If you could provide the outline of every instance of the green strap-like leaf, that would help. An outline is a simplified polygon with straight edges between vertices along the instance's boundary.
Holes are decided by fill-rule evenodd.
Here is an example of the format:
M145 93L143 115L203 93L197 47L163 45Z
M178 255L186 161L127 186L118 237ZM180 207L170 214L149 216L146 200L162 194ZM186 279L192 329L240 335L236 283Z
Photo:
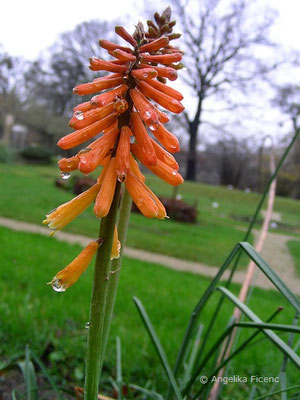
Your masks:
M116 380L118 387L118 400L122 400L123 398L123 382L122 373L121 354L121 342L119 337L117 337L116 340L116 356L117 354L116 361Z
M276 273L256 251L250 243L246 242L238 243L248 255L261 270L288 301L295 309L296 311L300 313L300 301L291 291Z
M28 346L26 346L25 357L25 361L20 361L17 363L24 377L26 388L26 394L27 400L37 400L38 398L38 389L35 371L32 363L30 359L30 350Z
M273 395L282 393L283 392L292 391L290 390L299 389L300 387L300 385L294 385L296 386L292 386L283 390L273 391L275 392L270 393L257 397L254 398L254 400L261 400L267 398L271 399Z
M163 348L157 336L153 326L148 316L144 307L141 302L137 297L133 297L133 300L138 310L144 324L148 332L152 342L159 357L169 379L171 385L178 400L182 400L182 398L178 385L176 381L169 363Z
M155 392L142 387L137 385L131 384L130 383L130 388L134 389L142 393L155 400L164 400L164 398L159 394Z
M56 393L58 399L60 400L64 399L63 398L58 387L55 383L54 381L47 371L46 367L45 366L39 357L31 350L30 351L31 355L34 360L39 367L50 384Z
M300 357L280 338L272 331L268 329L262 329L262 331L279 349L281 351L288 356L295 365L300 369ZM220 291L230 300L251 320L256 323L263 323L263 321L247 306L242 302L232 293L227 289L223 287L219 287L216 289ZM290 329L294 328L292 325Z

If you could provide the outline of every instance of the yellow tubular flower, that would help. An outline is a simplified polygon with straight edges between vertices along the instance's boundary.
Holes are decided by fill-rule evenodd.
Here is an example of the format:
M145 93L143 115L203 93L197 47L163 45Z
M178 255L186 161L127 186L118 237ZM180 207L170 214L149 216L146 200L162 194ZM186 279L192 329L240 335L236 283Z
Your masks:
M57 273L54 277L49 283L55 291L60 292L64 292L75 283L76 283L81 275L87 268L98 249L99 245L101 246L102 242L101 237L98 240L90 242L70 264L66 267ZM115 225L115 227L112 250L111 255L111 259L117 258L119 257L120 249L121 245L118 239L117 229Z
M83 250L81 252L69 265L62 270L57 273L54 277L49 283L56 292L64 292L78 280L81 275L86 269L90 263L93 257L97 251L99 246L99 241L94 241L89 243L87 247Z
M100 184L96 184L70 201L61 205L50 213L46 215L47 218L43 222L44 224L48 224L49 228L53 230L52 235L56 232L61 230L87 208L96 197L100 189L101 185Z

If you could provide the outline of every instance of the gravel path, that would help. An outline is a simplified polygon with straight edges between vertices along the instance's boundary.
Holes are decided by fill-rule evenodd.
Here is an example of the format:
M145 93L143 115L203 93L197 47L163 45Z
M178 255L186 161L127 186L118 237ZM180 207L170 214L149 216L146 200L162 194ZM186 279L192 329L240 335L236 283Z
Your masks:
M262 253L263 258L267 261L295 294L300 295L300 280L296 275L293 260L287 247L287 241L292 240L300 240L294 237L278 234L268 233ZM210 277L214 277L218 271L218 267L214 267L199 263L180 259L160 254L152 253L142 250L126 247L124 252L126 256L143 261L147 261L158 264L173 269L181 271L188 271ZM18 231L37 233L48 236L49 234L49 228L29 223L6 218L0 216L0 225ZM84 246L88 244L92 239L82 235L63 232L59 232L54 236L58 240L70 243L76 243ZM274 286L266 279L260 271L256 275L254 285L268 290ZM233 281L237 283L242 283L244 278L245 271L236 271ZM224 275L225 280L228 276L227 270Z

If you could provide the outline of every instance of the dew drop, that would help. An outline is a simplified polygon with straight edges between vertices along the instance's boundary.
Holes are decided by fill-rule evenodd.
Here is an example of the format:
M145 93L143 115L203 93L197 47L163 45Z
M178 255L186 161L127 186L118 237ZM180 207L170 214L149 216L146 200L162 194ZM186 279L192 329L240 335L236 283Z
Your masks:
M60 279L57 278L51 282L51 285L54 291L58 292L62 292L66 291L67 288L65 286L60 283Z
M71 175L69 172L61 172L61 178L65 180L69 179Z
M159 124L157 123L153 124L151 124L150 123L149 128L151 131L155 131L159 128Z
M149 112L148 110L144 112L143 116L146 120L147 119L151 118L151 115L150 110Z
M82 111L77 111L74 113L74 117L78 120L82 120L84 119L84 115Z
M174 170L172 173L172 175L176 176L177 175L177 171Z
M86 322L85 327L87 329L89 329L91 324L90 322Z
M121 183L125 181L126 177L126 175L127 174L123 173L117 176L119 177L117 178L120 183L121 181Z

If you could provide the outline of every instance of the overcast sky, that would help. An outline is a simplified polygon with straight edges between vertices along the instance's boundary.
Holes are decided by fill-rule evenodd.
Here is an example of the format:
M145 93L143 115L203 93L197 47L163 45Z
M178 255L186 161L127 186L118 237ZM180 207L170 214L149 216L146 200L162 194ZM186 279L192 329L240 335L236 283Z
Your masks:
M22 55L26 58L33 59L37 57L40 51L52 44L60 33L72 29L78 24L84 21L94 19L109 20L126 15L132 24L138 19L145 20L148 16L143 15L143 2L139 0L114 0L110 1L96 0L90 0L86 2L81 0L54 0L50 1L32 0L11 0L2 2L1 9L0 40L7 52L13 55ZM280 42L287 48L299 48L300 26L299 22L300 0L261 0L258 2L268 4L279 12L277 21L272 30L272 38L276 41ZM158 1L160 11L170 4L166 0Z
M150 17L143 10L145 2L138 0L113 0L109 1L97 0L90 0L86 2L81 0L54 0L50 1L32 0L20 1L12 0L1 3L0 43L9 54L17 56L23 56L27 59L34 60L41 52L55 41L60 33L72 29L81 22L93 19L108 20L121 18L126 21L126 28L131 32L134 28L134 24L138 20L144 21ZM300 0L257 0L260 6L266 4L278 11L278 16L276 22L272 28L271 37L276 43L280 43L286 51L291 50L299 50L300 26L299 22L300 8ZM260 131L262 127L262 120L265 120L263 129L268 133L276 136L278 129L282 129L282 135L287 128L278 128L281 121L284 117L277 110L273 110L262 102L260 115L254 114L252 131ZM167 0L156 1L151 1L151 5L158 4L157 8L160 12L169 4ZM186 99L189 109L193 107L192 102ZM282 76L288 73L281 71ZM257 103L261 102L261 99L257 99Z

